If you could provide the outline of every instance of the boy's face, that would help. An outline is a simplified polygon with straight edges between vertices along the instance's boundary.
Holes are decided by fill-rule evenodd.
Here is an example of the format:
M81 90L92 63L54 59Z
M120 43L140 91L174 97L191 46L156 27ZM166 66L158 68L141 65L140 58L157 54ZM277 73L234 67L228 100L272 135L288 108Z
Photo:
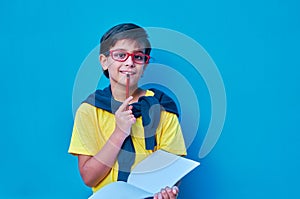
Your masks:
M130 76L130 86L137 86L139 80L143 73L146 66L143 62L142 64L139 59L141 57L138 55L143 55L144 51L142 46L137 42L133 40L128 39L124 39L116 42L116 44L109 50L117 53L112 58L112 53L108 56L100 55L100 60L102 67L104 70L108 69L111 84L115 83L120 84L126 86L126 78L127 72ZM116 58L122 58L127 53L134 54L133 56L129 56L125 61L117 61Z

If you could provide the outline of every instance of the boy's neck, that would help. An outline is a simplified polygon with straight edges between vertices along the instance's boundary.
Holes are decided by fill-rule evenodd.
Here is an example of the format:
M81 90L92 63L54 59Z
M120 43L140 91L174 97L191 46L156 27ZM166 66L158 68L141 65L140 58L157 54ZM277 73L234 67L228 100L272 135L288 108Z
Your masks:
M123 102L126 98L126 87L122 86L111 86L112 94L115 100ZM131 103L136 102L138 101L139 97L144 96L146 91L145 91L141 89L136 86L134 87L130 87L129 90L129 96L133 96L133 100L132 98Z

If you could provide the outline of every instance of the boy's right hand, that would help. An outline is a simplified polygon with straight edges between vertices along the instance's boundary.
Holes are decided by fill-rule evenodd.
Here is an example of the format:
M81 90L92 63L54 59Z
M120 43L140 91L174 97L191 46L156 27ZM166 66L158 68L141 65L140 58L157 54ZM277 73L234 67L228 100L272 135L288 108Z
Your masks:
M132 106L129 106L129 102L131 101L133 97L131 96L125 100L115 113L116 127L117 128L123 132L126 136L126 137L129 136L129 135L131 131L131 126L136 122L136 118L134 116L132 112Z

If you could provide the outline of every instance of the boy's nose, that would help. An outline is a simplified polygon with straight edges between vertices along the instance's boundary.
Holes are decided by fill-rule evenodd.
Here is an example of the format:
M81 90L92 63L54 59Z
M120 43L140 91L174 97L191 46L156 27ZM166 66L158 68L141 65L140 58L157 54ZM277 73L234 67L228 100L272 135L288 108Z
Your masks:
M133 57L134 56L130 55L125 62L125 65L128 66L133 67L134 65Z

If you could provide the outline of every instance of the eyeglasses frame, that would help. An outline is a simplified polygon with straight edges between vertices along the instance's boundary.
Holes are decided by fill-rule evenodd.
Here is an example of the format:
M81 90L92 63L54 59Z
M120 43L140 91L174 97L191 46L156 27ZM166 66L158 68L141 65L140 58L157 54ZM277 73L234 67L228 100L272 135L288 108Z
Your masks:
M120 62L124 62L130 57L131 57L134 63L139 64L143 64L141 63L137 63L135 62L134 55L136 55L136 53L130 53L124 50L117 49L115 50L111 50L109 51L109 55L111 56L113 60ZM114 51L115 52L117 51L121 51L127 54L127 58L123 60L124 61L114 59L112 55ZM144 64L148 64L151 57L149 55L139 52L140 53L144 55L147 59L148 60L143 63Z

